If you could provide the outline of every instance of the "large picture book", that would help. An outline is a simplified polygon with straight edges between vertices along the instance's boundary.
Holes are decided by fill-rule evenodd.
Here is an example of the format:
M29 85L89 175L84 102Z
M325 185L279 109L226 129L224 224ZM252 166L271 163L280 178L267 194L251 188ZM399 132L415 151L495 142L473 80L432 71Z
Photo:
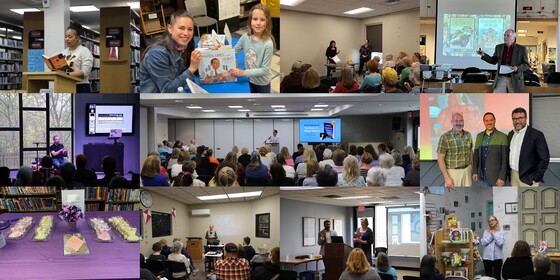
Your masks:
M200 76L200 80L202 84L206 84L230 82L236 82L237 78L228 72L236 67L235 50L230 48L223 48L218 50L201 50L202 58L199 65L198 71Z
M42 54L42 58L49 69L53 71L65 69L69 67L68 61L65 56L61 53L48 57Z

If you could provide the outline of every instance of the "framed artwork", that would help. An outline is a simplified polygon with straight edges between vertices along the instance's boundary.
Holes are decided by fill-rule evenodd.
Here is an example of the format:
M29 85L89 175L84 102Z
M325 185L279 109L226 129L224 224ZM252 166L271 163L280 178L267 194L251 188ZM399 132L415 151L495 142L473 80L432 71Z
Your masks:
M316 223L316 219L312 217L303 217L302 226L303 224L303 245L304 247L309 246L315 246L316 240L315 241L316 235L316 229L315 227Z
M334 219L333 221L333 225L332 229L337 232L338 235L340 236L344 236L343 224L343 220L339 219Z
M518 212L518 210L517 206L518 206L517 202L514 202L510 203L505 203L505 213L508 214L517 214Z
M266 238L270 238L270 213L265 213L261 214L256 214L256 224L255 231L256 229L255 236L257 237Z

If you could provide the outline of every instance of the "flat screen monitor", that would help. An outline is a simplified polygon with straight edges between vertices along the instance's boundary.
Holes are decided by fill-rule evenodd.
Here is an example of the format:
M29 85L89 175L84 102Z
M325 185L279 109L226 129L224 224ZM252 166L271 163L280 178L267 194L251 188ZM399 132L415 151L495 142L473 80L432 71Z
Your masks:
M123 135L132 135L134 132L133 128L134 126L134 105L130 104L101 104L89 103L87 106L87 135L93 136L94 135L110 135L111 131L116 129L120 129Z
M313 143L337 143L341 142L341 119L337 118L328 118L324 119L300 119L300 142Z
M331 236L331 239L332 243L336 243L340 244L344 243L343 241L343 237L341 236Z

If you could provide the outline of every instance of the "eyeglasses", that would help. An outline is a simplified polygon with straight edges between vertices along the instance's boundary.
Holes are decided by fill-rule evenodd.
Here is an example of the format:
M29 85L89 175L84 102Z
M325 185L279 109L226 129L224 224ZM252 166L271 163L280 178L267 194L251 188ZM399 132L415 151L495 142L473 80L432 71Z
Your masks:
M512 121L520 121L526 118L527 117L523 117L513 118L512 116Z

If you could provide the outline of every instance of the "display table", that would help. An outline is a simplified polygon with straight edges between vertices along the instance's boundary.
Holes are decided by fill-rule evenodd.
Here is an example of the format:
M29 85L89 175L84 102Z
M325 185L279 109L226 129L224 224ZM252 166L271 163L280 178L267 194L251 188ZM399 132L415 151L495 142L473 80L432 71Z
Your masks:
M52 71L50 72L23 72L23 89L26 89L28 93L39 93L40 89L48 89L50 81L54 82L54 87L53 89L55 93L76 93L76 82L82 81L81 79L73 76L68 75L64 72L60 71Z
M91 255L79 256L64 256L63 241L63 236L66 232L66 224L59 218L57 212L27 213L5 213L0 215L0 220L8 220L23 216L31 216L34 220L33 224L23 239L19 240L6 239L6 246L0 249L0 274L2 279L133 279L139 279L139 257L140 249L139 243L126 243L114 229L110 230L115 242L109 243L99 243L94 241L94 233L87 222L89 218L96 217L107 219L114 216L122 216L134 227L139 228L140 220L139 212L135 211L107 212L92 212L86 212L86 219L77 223L78 231L84 236ZM49 240L45 242L32 242L34 231L40 219L43 215L55 215L54 227ZM9 228L3 230L4 236L8 236Z
M320 256L314 256L314 258L298 259L292 258L288 259L284 258L281 257L281 262L280 260L281 268L285 270L284 266L286 265L290 265L292 266L292 270L295 270L296 265L305 264L306 269L305 269L307 272L308 268L308 263L313 262L315 262L316 273L318 273L318 262L322 260L322 256L318 255Z

